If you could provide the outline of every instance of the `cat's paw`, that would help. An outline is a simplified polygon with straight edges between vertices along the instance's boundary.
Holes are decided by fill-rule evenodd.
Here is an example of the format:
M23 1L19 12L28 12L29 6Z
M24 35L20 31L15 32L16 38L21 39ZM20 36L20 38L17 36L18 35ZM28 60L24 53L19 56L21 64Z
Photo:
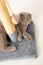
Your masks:
M24 31L23 36L24 38L30 41L32 41L33 40L31 35L29 33L25 32Z
M11 49L11 51L16 51L16 47L14 46L12 46Z
M20 35L18 35L18 41L22 41L22 36Z
M28 37L27 35L27 40L33 41L31 40L33 40L30 34L29 35Z
M18 41L22 41L22 38L18 38Z
M5 47L0 50L3 52L9 52L16 51L16 47L14 46L8 46L10 47Z

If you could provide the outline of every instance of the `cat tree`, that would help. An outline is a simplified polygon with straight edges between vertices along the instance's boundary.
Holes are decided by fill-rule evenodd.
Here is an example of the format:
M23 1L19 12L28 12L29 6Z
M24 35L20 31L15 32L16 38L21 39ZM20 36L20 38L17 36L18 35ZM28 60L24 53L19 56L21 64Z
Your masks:
M10 16L5 4L4 0L0 0L0 18L3 25L6 31L13 42L16 42L17 38L17 34L16 29L14 25L11 20ZM16 21L15 20L15 22L16 22Z

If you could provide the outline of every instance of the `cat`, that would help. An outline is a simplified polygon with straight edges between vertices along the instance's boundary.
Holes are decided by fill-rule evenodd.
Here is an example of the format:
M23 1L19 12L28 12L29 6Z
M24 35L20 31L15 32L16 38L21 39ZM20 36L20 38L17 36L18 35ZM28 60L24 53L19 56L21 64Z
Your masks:
M0 51L5 52L9 52L17 50L16 49L16 47L14 46L6 46L8 45L8 41L6 36L6 32L0 20Z
M32 15L29 13L25 12L21 12L21 13L17 15L19 23L18 22L18 26L17 24L16 26L18 34L18 41L22 41L22 37L23 37L27 40L33 41L32 40L32 36L28 33L26 31L29 24L31 23L32 19Z

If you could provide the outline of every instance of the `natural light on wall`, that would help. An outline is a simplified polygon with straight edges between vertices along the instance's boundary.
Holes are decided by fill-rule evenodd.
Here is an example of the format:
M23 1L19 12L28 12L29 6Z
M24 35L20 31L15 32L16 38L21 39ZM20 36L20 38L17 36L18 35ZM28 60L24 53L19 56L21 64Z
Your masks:
M12 9L13 13L17 13L16 14L23 11L31 12L34 18L35 17L36 17L42 9L43 3L42 1L43 1L43 0L12 0L13 1L9 0L8 1ZM5 1L6 1L7 0L5 0Z

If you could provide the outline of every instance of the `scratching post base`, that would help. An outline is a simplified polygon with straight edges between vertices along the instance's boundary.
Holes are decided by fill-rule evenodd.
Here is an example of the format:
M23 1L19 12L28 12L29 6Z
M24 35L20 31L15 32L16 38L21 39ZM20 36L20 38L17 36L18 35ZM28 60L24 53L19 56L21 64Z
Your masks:
M32 22L28 28L27 32L29 32L32 36L33 39L32 42L28 41L25 39L24 39L20 42L18 42L18 41L14 43L14 42L9 43L12 45L10 46L15 45L17 49L15 50L17 51L10 52L8 53L0 52L0 61L5 61L3 60L7 61L6 60L19 59L24 59L29 58L27 59L32 58L36 58L37 56L36 45L34 32L34 26Z
M9 35L10 38L12 42L16 42L17 40L17 31Z

